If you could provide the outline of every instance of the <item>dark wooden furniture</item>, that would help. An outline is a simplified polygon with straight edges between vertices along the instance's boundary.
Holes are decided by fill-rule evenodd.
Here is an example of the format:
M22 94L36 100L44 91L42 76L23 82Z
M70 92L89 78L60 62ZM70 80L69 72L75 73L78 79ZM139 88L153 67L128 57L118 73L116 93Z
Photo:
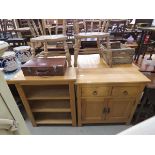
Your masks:
M152 33L155 32L155 27L142 27L138 29L142 30L141 37L138 43L138 46L136 50L134 59L137 64L140 55L142 54L144 59L145 53L145 52L149 46L154 46L155 44L155 40L154 42L151 38ZM151 51L149 59L151 59L152 53L152 51Z
M10 46L14 47L23 45L27 45L27 41L26 39L21 37L18 33L20 32L20 30L16 28L15 21L16 20L10 19L1 19L0 22L1 31L3 39L4 40L10 44Z
M115 19L111 20L110 19L110 24L109 28L111 32L111 34L110 32L111 36L110 40L115 41L121 41L123 44L125 42L124 37L124 36L126 29L127 23L127 19L120 19L114 20Z

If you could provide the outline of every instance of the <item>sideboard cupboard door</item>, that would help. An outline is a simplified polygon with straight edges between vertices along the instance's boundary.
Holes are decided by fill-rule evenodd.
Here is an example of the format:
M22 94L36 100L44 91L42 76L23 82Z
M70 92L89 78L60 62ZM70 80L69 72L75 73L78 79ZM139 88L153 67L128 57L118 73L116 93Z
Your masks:
M107 113L106 118L107 122L116 123L114 122L120 123L127 122L133 107L135 103L135 100L133 99L129 99L129 98L127 99L108 99L107 106Z
M88 99L82 99L81 103L82 102L81 106L82 104L82 117L83 123L94 123L100 121L98 122L104 121L105 117L105 114L106 106L104 102L104 101L103 97L102 99L95 98L92 98Z

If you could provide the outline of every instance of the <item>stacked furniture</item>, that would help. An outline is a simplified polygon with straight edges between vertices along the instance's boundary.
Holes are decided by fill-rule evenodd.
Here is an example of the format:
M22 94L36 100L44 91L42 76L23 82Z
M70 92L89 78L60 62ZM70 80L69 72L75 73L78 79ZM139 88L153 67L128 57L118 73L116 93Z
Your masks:
M109 39L110 35L111 34L107 33L107 30L109 25L109 21L107 20L103 21L103 23L99 29L99 32L80 32L79 29L79 24L78 20L76 20L74 21L75 33L75 43L74 60L74 67L77 67L77 62L79 51L83 51L83 54L87 54L91 52L92 54L92 51L96 53L100 53L100 41L104 39L102 38L105 38L107 46L107 48L110 48ZM87 49L83 49L79 48L81 47L81 40L83 39L87 39L89 38L97 38L97 49L95 48L96 49L91 49L85 48Z
M36 54L35 53L36 44L41 43L44 45L44 48L42 53L40 54L42 54L46 57L47 57L49 53L48 51L48 44L54 42L54 43L57 42L63 42L63 47L65 50L66 58L68 62L68 66L71 66L71 59L67 43L66 40L67 42L66 29L66 20L63 20L63 34L50 35L46 35L43 28L42 21L38 20L35 23L34 20L28 20L28 24L34 37L35 38L31 38L30 43L31 41L31 49L33 57L35 57ZM55 55L59 55L59 52L57 51L54 53L53 54ZM51 51L50 54L52 54L52 53ZM61 51L60 51L61 53L63 52Z

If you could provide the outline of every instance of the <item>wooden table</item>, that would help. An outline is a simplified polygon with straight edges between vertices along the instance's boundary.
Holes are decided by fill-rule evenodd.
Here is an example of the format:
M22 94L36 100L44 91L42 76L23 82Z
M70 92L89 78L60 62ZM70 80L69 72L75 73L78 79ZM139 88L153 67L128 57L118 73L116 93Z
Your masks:
M109 68L104 62L104 61L99 58L99 55L93 55L87 56L79 55L79 61L80 59L79 65L77 71L77 78L76 82L77 86L77 94L78 116L78 125L81 126L82 124L105 123L130 123L140 98L143 90L146 84L150 82L150 80L137 70L139 69L133 64L131 65L116 65L112 68Z
M10 84L15 84L15 85L23 103L29 118L34 126L38 125L55 124L72 124L72 126L76 126L76 121L75 102L74 85L76 78L76 73L74 68L68 68L64 76L46 76L42 77L36 76L27 76L26 78L21 70L11 76L7 76L7 83Z

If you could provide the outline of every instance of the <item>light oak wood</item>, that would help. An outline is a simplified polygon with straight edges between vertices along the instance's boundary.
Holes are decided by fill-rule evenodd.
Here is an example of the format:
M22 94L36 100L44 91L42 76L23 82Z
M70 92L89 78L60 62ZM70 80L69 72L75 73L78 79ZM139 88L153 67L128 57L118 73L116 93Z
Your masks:
M139 72L137 67L133 64L129 65L115 65L115 67L111 68L105 64L105 62L101 60L99 55L94 55L88 56L80 55L81 59L77 70L77 78L76 82L77 86L78 122L78 125L94 123L125 123L129 124L132 118L141 95L145 85L151 81L141 73Z
M118 85L121 83L122 85L126 84L130 84L133 83L133 86L140 83L146 83L151 81L141 73L138 71L138 67L137 67L133 64L119 65L115 65L113 66L115 67L111 68L102 60L101 60L99 55L95 54L93 55L79 55L79 59L77 75L77 81L75 81L79 84L98 84L102 83L107 84L114 84Z
M36 100L32 101L29 101L30 106L32 110L32 112L71 112L71 110L69 100Z
M129 118L133 107L136 103L135 104L135 99L130 99L132 98L125 99L121 98L121 99L114 98L112 99L107 99L108 101L107 100L107 105L108 111L106 115L106 120L110 122L110 123L115 122L113 123L118 122L118 123L121 122L127 122Z
M76 126L76 114L75 101L75 93L74 86L74 82L70 82L69 88L70 100L71 113L72 117L72 126Z
M15 84L17 87L18 92L21 98L29 117L29 118L34 126L38 125L51 124L72 124L72 126L76 126L76 117L74 87L74 83L76 79L76 73L74 68L67 68L67 70L64 76L44 76L46 77L32 76L28 77L23 75L22 71L17 72L17 73L10 78L10 80L7 80L8 84Z
M66 72L65 72L64 76L24 76L23 72L21 71L23 70L21 70L15 74L12 75L10 79L7 80L8 85L9 84L22 83L24 85L28 85L32 84L35 85L35 84L39 85L43 85L51 83L54 84L58 85L63 83L64 84L69 82L70 81L75 81L76 79L76 72L75 68L74 68L70 67L72 68L67 68Z
M39 20L35 21L31 19L30 19L28 20L27 21L29 26L32 34L34 38L31 38L30 40L32 48L32 55L35 56L35 44L41 43L44 44L44 48L43 53L45 57L47 57L49 52L48 49L48 43L51 42L63 42L63 46L65 50L67 62L68 62L68 66L71 67L71 57L69 51L68 46L66 42L67 38L66 31L66 19L62 20L63 23L62 28L63 29L62 34L58 34L58 28L57 30L58 24L58 22L56 22L56 33L57 34L53 35L52 36L50 31L50 35L46 35L45 24L46 26L45 22L46 23L45 21L41 21ZM37 21L37 25L36 23Z
M39 99L37 100L52 99L70 99L69 94L69 89L67 88L67 84L66 86L64 85L56 86L58 85L53 86L55 85L42 85L44 86L34 85L36 86L26 85L28 86L23 86L24 91L28 100L35 100Z
M75 36L74 34L75 40L74 57L74 67L77 67L77 62L79 51L86 51L82 53L88 54L87 52L88 50L90 54L90 52L87 48L87 50L80 49L81 44L81 40L85 38L97 38L97 49L95 51L101 55L100 45L100 41L104 39L106 40L106 44L108 49L110 48L110 38L109 40L110 35L111 34L107 33L108 27L109 25L105 23L109 23L109 21L103 22L104 26L100 29L100 27L98 32L93 32L93 22L95 21L91 20L88 22L91 22L91 32L86 32L86 25L87 20L85 20L83 21L84 25L84 30L85 32L80 32L79 29L79 24L78 20L74 20Z
M54 119L56 120L52 119L45 119L43 120L38 120L36 121L37 125L46 125L47 124L48 125L53 124L51 125L62 124L72 124L72 120L62 120L64 119L60 120Z
M34 127L35 125L36 127L36 123L33 115L30 107L27 100L24 92L21 85L17 84L15 85L19 94L23 104L28 115Z
M118 86L114 87L112 89L112 94L111 95L115 97L133 97L138 95L139 93L139 87L135 87L133 86L129 87L128 85L128 87L122 86L124 87Z
M111 88L111 87L102 86L96 85L91 85L93 86L82 87L81 92L81 96L84 97L97 97L102 96L100 97L107 96L110 94Z
M86 98L88 99L83 99L81 100L82 108L82 121L89 121L91 123L95 123L96 121L97 119L97 121L100 120L104 121L105 117L104 110L105 104L104 99L94 98Z

